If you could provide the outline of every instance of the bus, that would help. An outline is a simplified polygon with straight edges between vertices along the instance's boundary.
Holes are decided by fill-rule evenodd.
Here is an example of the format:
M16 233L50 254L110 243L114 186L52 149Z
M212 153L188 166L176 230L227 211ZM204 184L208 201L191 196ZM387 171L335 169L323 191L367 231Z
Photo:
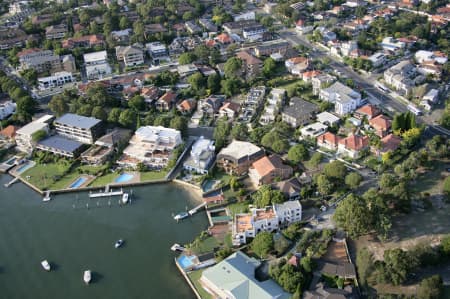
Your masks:
M376 84L375 82L375 87L380 90L387 93L390 92L391 92L391 90L382 84L378 82Z
M410 105L407 106L407 109L413 113L418 116L422 115L422 111L416 107L410 104Z

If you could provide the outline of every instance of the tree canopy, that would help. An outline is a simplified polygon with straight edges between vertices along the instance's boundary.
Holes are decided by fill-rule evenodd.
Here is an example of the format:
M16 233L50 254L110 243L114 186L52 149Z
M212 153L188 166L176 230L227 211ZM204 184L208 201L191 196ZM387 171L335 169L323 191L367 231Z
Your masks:
M269 232L265 232L265 231L257 234L253 240L250 247L251 247L252 251L256 254L261 258L265 258L273 249L274 244L272 234Z

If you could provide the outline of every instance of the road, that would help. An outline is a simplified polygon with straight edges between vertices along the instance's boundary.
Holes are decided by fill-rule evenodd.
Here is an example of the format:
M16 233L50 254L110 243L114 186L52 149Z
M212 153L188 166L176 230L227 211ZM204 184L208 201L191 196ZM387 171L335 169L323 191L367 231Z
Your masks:
M408 111L407 104L377 89L374 85L375 81L373 79L362 76L343 63L339 61L333 56L326 51L311 43L304 37L300 35L293 29L286 29L279 32L280 37L281 37L294 45L301 45L310 49L311 49L309 57L314 58L322 59L326 57L330 60L329 67L341 73L346 77L353 80L354 83L368 94L371 102L374 102L383 108L389 114L395 112L402 113ZM429 123L423 118L417 116L417 121L428 125L429 129L429 134L434 135L445 135L450 136L450 131L438 125Z

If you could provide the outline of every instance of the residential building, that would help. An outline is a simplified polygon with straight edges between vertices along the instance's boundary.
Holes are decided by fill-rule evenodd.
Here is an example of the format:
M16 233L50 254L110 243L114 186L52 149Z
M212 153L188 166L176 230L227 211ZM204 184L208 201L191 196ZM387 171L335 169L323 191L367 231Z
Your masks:
M30 49L26 49L16 54L20 63L20 69L24 70L29 69L34 69L38 73L61 71L61 65L60 56L56 55L50 50L45 50L34 48Z
M315 95L319 95L321 89L322 89L336 81L336 77L332 76L328 74L319 74L319 75L312 77L311 80L312 85L313 89L313 94Z
M112 39L116 42L122 44L128 44L130 40L131 34L132 36L132 30L131 28L127 28L127 29L116 31L112 31L111 34Z
M182 79L193 74L197 72L198 71L198 67L194 64L186 64L182 65L178 65L177 67L177 71Z
M328 126L323 124L319 122L316 122L301 128L300 133L301 131L301 137L299 137L303 139L306 138L315 138L322 134L326 132L328 128Z
M163 26L164 25L157 23L153 23L155 24L149 24L145 25L145 29L144 35L146 39L147 39L153 35L159 33L159 34L164 33L168 31L168 29ZM160 15L163 15L165 11L164 8L161 8L162 10Z
M224 23L222 26L224 30L225 31L229 34L236 34L241 35L243 31L244 28L257 26L260 24L254 20L239 20L241 21Z
M83 163L94 165L100 165L107 162L111 157L114 153L115 147L119 144L123 144L130 139L131 133L129 130L121 129L114 129L113 131L99 138L92 147L87 150L80 155L81 159Z
M368 60L371 61L373 67L376 68L386 63L387 62L387 58L385 54L381 52L377 52L370 56L369 56Z
M257 77L261 72L263 64L263 62L257 58L245 51L241 51L236 54L237 57L242 60L242 69L243 73L247 79L251 79Z
M356 41L352 40L349 41L341 43L341 54L344 58L345 57L351 56L351 54L353 51L358 49L358 45Z
M47 40L60 39L64 38L64 37L68 32L68 30L67 25L63 24L58 24L60 25L54 25L46 27L46 38Z
M7 127L3 128L0 132L0 139L6 140L10 140L14 139L15 136L18 129L16 126L12 125L8 125Z
M216 162L218 167L221 168L226 172L230 174L239 176L247 172L252 163L264 156L264 151L260 148L251 143L242 141L233 140L229 145L221 150L217 156Z
M283 41L274 41L272 42L268 42L261 44L257 45L254 50L255 54L257 57L266 56L270 56L270 55L275 53L279 53L284 56L286 54L287 50L291 48L291 46L289 42Z
M439 99L439 90L435 89L430 89L422 98L423 101L427 101L432 104L434 104L438 103Z
M215 150L214 141L205 138L202 136L194 142L191 148L190 155L187 159L183 164L183 168L188 171L194 172L200 174L207 174L213 162L215 155Z
M301 99L296 97L290 99L289 105L285 107L282 112L282 120L290 125L295 128L299 127L311 122L315 117L315 115L319 110L318 106L315 104Z
M8 28L4 27L6 28L0 28L0 50L6 50L11 49L15 47L19 47L19 48L24 46L27 40L36 40L31 36L26 34L23 30L16 28Z
M159 88L155 86L148 86L150 87L145 87L141 88L140 93L141 96L145 98L144 99L146 103L151 104L159 98L160 92Z
M123 156L116 162L120 165L136 167L138 163L142 163L147 166L153 169L159 169L166 166L172 156L172 151L182 143L182 140L180 131L160 126L143 126L138 129L123 152Z
M225 100L225 96L223 95L212 95L208 97L208 98L200 100L199 108L203 113L205 115L209 117L213 117L218 113L220 108L223 104Z
M102 36L100 35L86 35L88 36L84 36L77 38L69 38L65 40L62 41L62 47L65 48L70 49L77 48L81 47L92 48L96 46L104 46L105 42Z
M102 78L111 74L112 70L107 60L107 51L100 51L98 52L88 53L83 55L86 71L86 75L88 79L97 79Z
M378 157L379 156L387 152L392 152L396 150L400 147L402 141L401 137L397 136L393 134L389 134L379 140L381 141L381 148L378 148L373 146L371 147L371 151L375 153Z
M253 238L260 232L265 231L272 232L289 224L301 221L302 213L302 206L298 200L288 201L281 204L275 204L271 206L263 208L253 208L249 214L236 214L235 217L232 229L232 239L233 245L240 246L238 245L246 244L248 237Z
M319 98L325 101L327 101L335 104L335 112L339 115L344 115L353 112L360 104L361 98L361 94L357 92L345 85L339 82L335 82L334 84L327 88L321 90L319 94Z
M381 138L386 136L390 130L391 128L391 121L388 117L381 114L369 120L369 125L375 130L375 134Z
M256 16L255 11L247 11L240 13L236 14L232 14L232 15L234 22L236 22L244 20L255 20L256 18Z
M317 114L316 117L317 121L321 123L330 127L331 127L338 124L340 122L340 118L328 112L324 111L324 112Z
M299 75L308 69L309 65L309 61L308 58L299 56L292 58L288 59L285 61L285 65L287 69L290 73L295 75Z
M216 33L218 30L217 26L209 19L202 18L198 20L201 26L202 25L207 32L212 33Z
M82 150L84 145L80 142L70 139L58 135L54 135L41 140L36 143L36 148L40 150L50 152L56 155L72 158L78 157Z
M146 46L147 51L152 60L153 65L159 65L159 63L163 60L167 60L169 57L168 50L167 52L167 47L163 44L159 42L154 42L150 43L147 43Z
M175 105L177 94L171 91L168 91L162 95L156 102L156 108L160 111L168 111Z
M36 143L33 140L33 136L36 132L41 131L49 132L49 124L54 117L51 115L45 115L40 118L29 123L16 131L16 135L15 138L17 147L16 148L20 151L28 153L31 153Z
M261 25L255 25L257 26L248 27L244 28L242 32L243 37L247 40L251 42L259 41L263 40L263 36L267 31L265 27Z
M286 94L286 89L275 88L273 89L272 89L270 94L267 100L267 103L261 116L259 121L261 125L265 125L274 122L277 114L284 103L285 98Z
M284 164L280 156L275 154L270 156L265 156L254 162L249 170L249 176L254 185L257 186L273 183L276 179L282 180L286 179L292 176L293 172L292 167Z
M368 149L369 145L369 137L367 136L363 136L351 134L351 135L345 138L343 138L339 140L338 149L338 153L347 156L351 158L356 159L360 156L361 151Z
M190 114L195 110L197 105L197 101L196 100L191 98L192 99L187 99L182 101L181 103L177 105L177 110L183 114L183 115Z
M295 177L286 180L278 182L272 184L272 188L278 190L283 193L284 197L289 200L296 200L300 199L301 190L304 184L305 183L301 181L301 178ZM305 173L303 173L301 177L303 177Z
M398 52L399 50L403 50L405 47L405 43L398 40L392 37L384 37L382 41L381 46L383 49L384 50L394 53Z
M11 101L2 101L4 102L0 102L0 120L6 119L8 117L15 113L16 109L16 103L15 103Z
M202 28L197 25L193 22L191 21L187 21L185 24L186 30L191 34L195 34L200 33L202 32Z
M411 92L412 88L418 83L422 81L419 75L416 79L417 73L416 67L408 60L404 60L395 65L384 72L384 79L387 84L391 86L402 94L407 95Z
M55 120L54 125L57 133L67 138L76 140L82 143L89 144L93 144L99 137L103 135L104 130L103 125L101 120L91 117L87 117L70 113L68 113Z
M435 52L423 50L420 50L416 52L414 56L416 61L420 64L427 62L435 62L442 65L446 63L448 59L446 55L440 52Z
M75 62L75 58L71 55L73 54L70 54L66 55L60 56L62 70L68 72L74 73L77 71Z
M354 116L359 119L361 119L365 117L369 120L373 118L381 113L380 109L379 109L375 106L371 104L368 104L361 107L355 111Z
M118 46L115 48L116 52L116 56L118 61L123 61L125 65L125 66L130 67L139 65L144 64L144 57L142 48L136 45L132 45L130 46Z
M336 135L330 132L327 132L321 135L316 138L317 144L317 146L325 148L332 151L336 151L338 148L340 138Z
M237 116L240 110L240 104L235 102L224 102L222 106L222 107L219 108L219 117L227 117L227 119L232 120Z
M261 263L255 259L247 256L244 253L237 251L216 265L204 270L200 279L200 284L206 289L208 293L212 293L214 298L228 298L239 299L243 298L250 299L286 299L290 297L290 294L286 293L278 284L271 279L261 281L256 278L256 269L260 267ZM245 287L245 291L241 288Z
M70 72L57 72L52 75L53 76L41 77L37 79L38 85L38 89L42 91L58 87L60 87L66 84L75 82L76 80L75 79Z

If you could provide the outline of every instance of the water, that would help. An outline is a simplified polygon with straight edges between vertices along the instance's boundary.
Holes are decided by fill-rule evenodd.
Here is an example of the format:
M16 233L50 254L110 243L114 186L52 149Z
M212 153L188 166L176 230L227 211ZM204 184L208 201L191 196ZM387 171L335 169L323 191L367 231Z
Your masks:
M119 197L112 197L108 208L108 198L88 200L88 193L76 193L52 196L53 200L44 204L41 197L20 183L16 183L9 188L0 188L0 298L14 299L19 298L137 298L194 298L193 294L174 264L175 255L169 248L175 243L184 244L192 240L199 232L207 227L207 220L203 211L179 223L173 220L172 213L197 205L193 198L181 188L172 184L146 186L133 188L132 205L119 207L118 203ZM93 270L93 283L87 287L82 280L83 271L87 269ZM51 263L54 270L46 272L39 263L45 258ZM121 238L126 241L122 248L114 249L114 243ZM3 174L0 178L0 187L12 178Z
M183 255L178 258L178 261L182 268L185 269L195 264L194 263L192 260L196 257L194 256L187 256Z
M119 177L118 176L115 180L116 183L120 183L129 181L130 180L134 177L134 175L126 173L123 173L125 174L121 174Z
M25 164L19 167L15 170L15 172L20 174L21 173L33 166L30 162L26 162Z
M68 187L70 188L77 188L79 187L87 181L87 178L83 177L78 178L74 183L73 183Z

